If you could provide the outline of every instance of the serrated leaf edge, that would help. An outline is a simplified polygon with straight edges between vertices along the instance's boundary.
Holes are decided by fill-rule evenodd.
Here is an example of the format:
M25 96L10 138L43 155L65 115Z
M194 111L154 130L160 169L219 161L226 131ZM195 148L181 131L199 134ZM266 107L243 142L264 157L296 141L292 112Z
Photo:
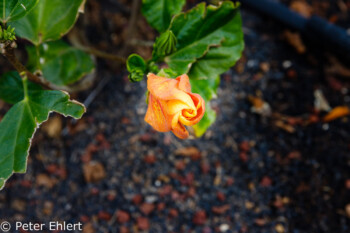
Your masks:
M31 138L29 140L29 146L27 151L26 160L26 164L27 164L29 156L30 148L31 150L32 141L38 128L39 128L41 124L45 123L49 118L50 114L56 111L49 111L45 120L40 123L36 122L36 128L35 128ZM2 181L4 186L0 187L0 191L4 188L8 179L14 174L22 174L26 173L27 169L27 165L24 171L13 172L13 168L11 174L9 175L7 179L0 178L0 185ZM70 96L68 92L60 90L63 93L67 95L69 101L73 103L77 104L83 107L84 111L83 115L86 111L86 107L81 103L75 100L70 100ZM68 116L68 115L60 113L58 113L66 117ZM80 119L73 116L69 116L71 117L75 119Z

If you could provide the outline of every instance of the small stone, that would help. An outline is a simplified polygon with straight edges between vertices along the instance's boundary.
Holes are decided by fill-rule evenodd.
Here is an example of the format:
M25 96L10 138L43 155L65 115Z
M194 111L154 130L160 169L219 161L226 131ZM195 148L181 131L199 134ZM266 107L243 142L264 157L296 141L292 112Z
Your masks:
M227 212L230 208L230 205L228 204L221 206L213 206L212 208L212 212L216 214L223 214Z
M206 213L204 210L199 210L201 211L197 211L194 216L192 220L194 224L199 225L201 225L205 224L207 218Z
M109 212L103 211L99 211L98 216L98 218L105 221L109 221L111 218L112 217L111 214L107 213Z
M283 225L282 224L278 224L275 226L275 230L279 233L284 233L285 231L285 229Z
M140 207L141 212L146 215L148 215L153 212L154 208L155 210L155 205L150 203L143 203Z
M137 220L137 226L139 230L148 230L150 228L150 224L148 218L144 217L138 217Z
M348 179L345 181L345 185L346 189L350 189L350 179Z
M92 223L90 222L83 224L83 228L82 232L85 233L95 233L95 228L94 228Z
M232 186L233 185L235 181L233 177L227 177L226 184L228 186Z
M11 204L11 208L17 211L22 212L26 209L26 202L24 200L16 199L14 200L13 200Z
M284 60L282 64L283 68L287 69L291 67L292 66L292 62L288 60L285 60L285 62Z
M150 155L146 155L144 158L144 161L148 164L154 164L156 161L156 156L153 154L148 154Z
M345 206L345 211L348 217L350 218L350 203Z
M240 152L239 155L240 160L245 163L249 160L249 157L246 152Z
M90 219L87 215L83 215L81 216L80 217L80 221L84 223L87 223Z
M36 184L39 186L43 186L50 189L56 184L56 180L52 178L51 179L48 175L44 174L39 174L38 176L37 174L36 180Z
M261 62L263 63L260 63L260 69L264 72L266 73L267 72L270 70L270 66L269 63L265 62Z
M116 213L116 218L118 222L122 224L128 222L130 220L130 216L128 212L122 210L118 210Z
M268 187L272 185L272 181L270 177L266 176L264 176L261 181L260 184L262 187Z
M225 232L229 230L230 228L231 227L227 224L221 224L219 228L220 230L220 232Z
M178 217L178 213L177 209L173 208L172 207L169 211L169 216L173 218L174 218Z
M195 187L191 187L189 188L187 193L188 197L192 197L191 198L195 197L196 193L196 191Z
M149 203L153 203L157 201L158 199L159 198L155 195L150 195L145 197L145 202Z
M258 218L254 220L255 224L259 226L264 226L266 223L266 219L262 218Z
M207 226L205 228L204 226L202 233L212 233L213 232L211 228Z
M273 203L273 206L279 209L283 208L284 206L283 199L279 196L278 195Z
M157 205L157 210L160 211L164 210L166 206L167 205L163 202L159 203Z
M176 161L175 166L176 169L180 171L184 170L186 167L186 165L184 161L182 160L178 161Z
M245 203L245 207L248 209L252 209L254 207L254 203L249 201L246 201Z
M120 233L129 233L129 229L125 226L121 226L120 229L119 227Z
M44 204L43 210L43 214L48 215L46 216L51 216L53 211L54 206L53 202L47 201L45 201Z
M162 197L169 195L170 195L173 189L174 188L170 185L165 185L165 186L159 189L158 192L159 196Z
M248 152L250 149L249 141L245 141L241 142L239 146L240 150L244 152Z
M144 143L150 143L155 141L155 140L151 134L150 133L146 133L142 135L139 137L139 140Z
M207 162L203 162L202 164L201 162L201 170L203 174L208 174L210 170L210 166Z
M133 196L132 200L133 204L138 205L142 203L143 198L141 194L137 194Z

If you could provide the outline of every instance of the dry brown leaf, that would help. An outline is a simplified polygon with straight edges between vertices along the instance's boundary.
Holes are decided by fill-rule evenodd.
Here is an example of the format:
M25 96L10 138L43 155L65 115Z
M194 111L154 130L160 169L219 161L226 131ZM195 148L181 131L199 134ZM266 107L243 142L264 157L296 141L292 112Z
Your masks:
M276 126L290 133L294 133L296 131L294 127L291 125L287 124L280 120L277 120L275 123Z
M59 138L61 134L62 130L62 119L60 116L54 115L56 116L50 117L48 121L43 124L42 129L46 132L49 137L54 138Z
M90 183L93 182L98 182L105 178L106 175L105 170L102 164L98 162L90 161L92 162L86 163L83 166L84 179L85 177L86 182Z
M185 147L183 148L178 149L175 151L175 155L184 156L192 156L200 154L199 148L198 150L196 147Z
M284 31L284 37L289 44L294 47L299 54L304 54L306 52L306 48L299 33L292 32L288 30Z
M350 69L346 67L342 64L341 64L337 58L330 56L329 59L330 65L328 66L326 66L325 71L328 75L339 75L345 77L350 77Z
M290 5L290 9L291 9L297 12L303 16L307 18L309 18L312 14L312 8L306 1L296 0L297 1L293 1Z
M252 105L251 111L258 114L265 116L270 116L271 114L271 108L269 104L262 99L258 97L255 97L250 95L249 97L248 95L248 99L253 106Z
M36 176L36 184L39 186L43 186L49 188L49 189L53 187L57 182L57 180L48 176L49 175L44 174L40 174Z
M325 122L329 122L342 117L346 116L350 114L350 110L349 107L345 106L339 106L334 108L323 118L324 123Z

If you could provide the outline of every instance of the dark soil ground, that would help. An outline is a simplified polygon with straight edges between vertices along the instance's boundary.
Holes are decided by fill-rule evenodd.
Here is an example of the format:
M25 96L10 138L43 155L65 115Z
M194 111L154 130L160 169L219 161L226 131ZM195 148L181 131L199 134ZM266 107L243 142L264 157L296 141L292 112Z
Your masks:
M318 120L324 113L315 112L314 101L314 90L321 90L331 107L350 105L349 80L344 73L326 71L328 55L312 52L315 48L306 43L306 53L300 55L284 38L284 29L281 25L242 9L246 47L243 58L232 70L224 74L216 99L211 104L217 112L217 121L202 138L182 141L170 133L159 133L152 130L143 120L146 109L145 97L146 83L130 84L125 73L118 72L110 62L99 61L98 80L107 79L108 83L90 105L84 118L77 122L56 116L44 127L36 133L29 160L27 174L15 174L0 193L0 220L47 223L51 221L83 222L84 233L103 232L196 232L200 233L221 232L243 232L340 233L350 232L350 130L349 119L343 117L327 123ZM91 43L97 42L100 47L116 42L116 49L123 46L119 42L104 40L111 33L118 33L118 26L107 20L116 8L116 19L119 23L128 12L128 2L121 11L117 1L89 1L87 15L96 10L102 12L99 19L105 34L97 27L88 26L88 38ZM350 1L341 1L348 7L346 12L341 11L336 1L309 1L316 13L346 28L350 28L349 11ZM258 114L251 111L252 104L246 99L251 95L263 99L270 107L272 114ZM90 90L76 96L83 102L89 95ZM155 36L146 29L149 39ZM305 123L308 119L313 119L312 124ZM101 36L92 36L98 30Z

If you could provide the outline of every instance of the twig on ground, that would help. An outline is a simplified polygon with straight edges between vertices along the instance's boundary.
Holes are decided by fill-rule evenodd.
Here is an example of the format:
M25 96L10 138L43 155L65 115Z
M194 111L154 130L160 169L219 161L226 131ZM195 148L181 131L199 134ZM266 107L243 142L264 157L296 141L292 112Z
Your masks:
M86 108L90 105L93 101L103 89L110 80L111 78L111 76L106 76L99 82L97 86L94 90L90 92L89 96L87 97L83 103Z

